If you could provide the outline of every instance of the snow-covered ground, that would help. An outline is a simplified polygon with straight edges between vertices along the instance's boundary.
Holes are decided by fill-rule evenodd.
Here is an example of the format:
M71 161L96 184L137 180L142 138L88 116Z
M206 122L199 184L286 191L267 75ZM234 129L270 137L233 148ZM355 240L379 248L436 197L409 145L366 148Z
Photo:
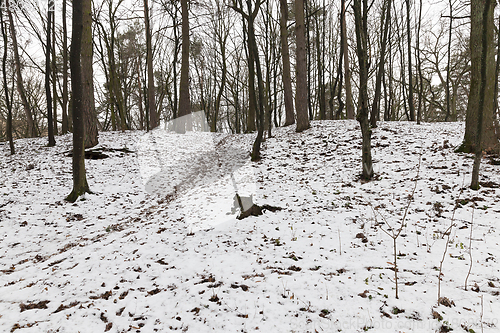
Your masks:
M157 131L155 139L140 131L100 133L100 146L110 158L86 161L88 181L92 191L74 204L63 201L71 190L71 136L57 137L57 147L45 148L46 138L16 140L17 155L8 157L8 145L0 142L0 332L169 332L173 330L195 332L428 332L441 331L500 332L500 316L500 167L484 159L481 168L483 187L477 192L468 189L473 160L469 156L452 152L463 137L464 123L413 124L404 122L382 123L373 133L373 155L376 180L366 183L360 182L360 132L356 121L313 122L310 130L296 135L293 127L277 129L263 145L263 161L251 164L241 152L249 152L255 135L164 134ZM252 194L254 203L283 207L282 211L239 220L231 212L235 187L244 194ZM415 185L416 189L397 243L398 286L399 300L395 296L393 241L385 232L397 232ZM438 304L438 274L443 256L441 288L442 304ZM465 291L464 284L472 261L472 267ZM164 182L155 184L155 176Z

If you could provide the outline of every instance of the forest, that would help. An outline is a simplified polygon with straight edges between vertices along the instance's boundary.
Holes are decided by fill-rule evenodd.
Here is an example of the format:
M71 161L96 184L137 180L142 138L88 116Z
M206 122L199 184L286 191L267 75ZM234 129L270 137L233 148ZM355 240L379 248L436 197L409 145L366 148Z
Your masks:
M108 0L0 0L1 57L0 127L0 332L165 332L174 330L200 332L450 332L497 332L500 297L499 243L500 235L500 115L498 97L500 66L500 19L495 0L144 0L140 1Z

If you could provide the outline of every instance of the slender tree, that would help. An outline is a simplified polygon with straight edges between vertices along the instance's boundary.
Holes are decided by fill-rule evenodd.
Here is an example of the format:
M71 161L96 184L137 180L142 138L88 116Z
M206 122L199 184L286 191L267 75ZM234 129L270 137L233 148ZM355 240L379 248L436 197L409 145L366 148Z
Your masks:
M62 86L62 125L61 129L63 135L69 132L68 107L68 72L68 57L67 34L67 23L66 19L67 9L67 0L63 0L62 5L62 43L62 62L63 60L62 69L62 80L63 78Z
M54 2L51 0L47 2L47 15L46 38L46 53L45 76L45 82L46 100L47 110L48 132L48 146L51 147L55 146L54 129L52 110L52 98L50 81L51 71L51 34L52 22L54 11Z
M344 76L345 80L346 108L346 119L355 119L355 111L352 97L351 78L350 66L349 57L349 53L347 37L346 12L346 0L341 0L341 39L344 61Z
M385 59L386 49L388 41L388 37L389 29L391 18L391 14L392 0L385 0L384 5L382 10L381 21L381 26L382 36L380 42L380 57L376 76L376 80L374 97L373 104L370 117L370 122L373 129L377 126L376 124L380 114L380 104L382 81L385 65Z
M73 189L66 199L68 202L75 202L82 194L90 192L86 177L85 162L84 139L85 139L84 107L83 98L84 92L81 61L83 26L83 4L84 0L73 0L72 33L70 57L71 80L72 94L73 144L72 166L73 176Z
M308 114L308 97L307 74L306 32L304 18L304 4L306 0L295 0L296 29L296 94L295 103L296 107L297 123L296 131L301 132L309 128L310 126Z
M282 74L285 110L286 117L284 126L291 125L295 123L295 117L293 107L293 99L291 79L290 60L288 41L288 31L287 27L288 17L288 7L287 0L280 0L280 9L281 13L280 22L281 44L281 51L283 67Z
M176 130L179 133L185 133L186 129L185 116L191 113L190 104L189 81L189 23L188 4L188 0L181 0L182 29L182 44L181 67L181 72L179 100L179 113L178 115L180 119L177 123L178 126Z
M19 54L17 38L16 33L13 16L10 7L8 0L4 0L5 2L5 7L8 15L10 26L10 30L12 45L14 53L14 57L15 65L17 89L20 96L23 107L27 121L27 129L26 136L31 137L37 137L37 130L35 124L31 107L28 101L26 91L24 86L22 74L21 69L21 62Z
M410 121L415 121L415 111L413 91L414 91L413 82L413 71L412 62L411 39L411 23L410 6L411 8L410 0L406 0L406 7L407 15L406 19L407 27L407 39L408 61L408 97L409 109Z
M355 30L356 30L357 52L359 63L359 105L357 119L361 126L362 138L362 178L365 180L370 180L373 176L373 172L371 150L371 130L368 117L369 112L368 109L368 58L367 40L368 10L368 5L367 0L354 0Z
M83 26L81 46L81 59L83 86L84 91L83 100L83 105L85 128L85 148L93 147L98 144L98 140L97 117L95 108L94 87L93 58L92 22L92 0L82 0L83 12Z
M12 105L10 100L8 84L7 83L7 74L6 67L8 51L8 44L7 31L6 25L3 19L3 6L0 5L0 27L2 32L3 42L2 72L3 78L3 87L5 95L5 102L7 110L7 124L6 132L9 143L10 151L11 155L15 155L15 148L13 139L12 128Z
M152 40L150 23L149 10L148 0L144 0L144 6L146 42L146 50L147 54L146 58L147 68L147 72L148 78L147 87L148 95L147 93L148 109L149 118L148 123L148 129L153 129L159 125L159 116L156 111L155 92L153 70L153 57Z

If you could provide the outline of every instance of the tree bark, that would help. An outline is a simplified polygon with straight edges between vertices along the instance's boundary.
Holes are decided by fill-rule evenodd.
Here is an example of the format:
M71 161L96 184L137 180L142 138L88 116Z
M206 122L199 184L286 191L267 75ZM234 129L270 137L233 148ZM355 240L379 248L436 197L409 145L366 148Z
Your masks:
M144 0L145 27L146 33L146 48L147 56L146 60L147 64L148 82L148 89L147 87L148 94L147 98L148 98L149 123L148 130L153 129L159 125L159 115L156 110L155 97L154 77L153 70L153 57L151 29L150 25L149 10L148 0Z
M55 146L54 130L52 112L52 98L50 81L51 71L51 35L52 21L54 10L54 5L53 1L47 1L47 10L46 43L45 76L45 83L46 99L47 111L48 133L48 146L51 147Z
M92 21L91 0L82 0L83 18L83 26L81 46L81 59L83 88L83 103L85 138L85 148L95 147L98 143L97 115L96 115L94 94L93 59Z
M7 48L8 42L6 25L3 19L3 13L0 5L0 27L2 32L3 42L2 72L3 76L3 87L5 95L5 102L7 110L7 116L6 133L9 143L10 151L11 155L15 155L15 148L13 139L12 118L12 105L10 99L8 86L7 79L7 75L6 66L8 50Z
M72 35L70 60L72 95L73 135L73 154L72 159L73 181L73 189L66 199L68 202L75 202L82 194L90 192L86 177L85 164L84 137L85 139L84 120L84 105L83 101L84 95L81 60L82 45L83 25L83 4L84 0L73 0Z
M296 132L302 132L310 127L308 112L307 67L306 40L304 18L304 4L306 0L296 0L295 3L296 25L296 100L295 100L297 119L297 123Z
M380 42L380 57L378 69L376 77L375 91L372 109L371 111L370 120L371 125L374 129L377 125L377 122L379 118L380 112L380 104L381 92L382 80L385 64L385 56L388 37L389 28L391 19L391 6L392 8L391 0L384 1L384 5L381 22L381 27L383 36Z
M290 59L289 49L288 42L288 32L287 28L288 16L288 9L287 0L280 0L281 15L280 20L281 43L283 68L282 74L284 94L285 113L286 117L284 126L288 126L295 123L295 118L293 106L293 97L291 80Z
M62 69L63 86L62 97L62 125L61 130L63 135L69 132L68 109L68 60L67 29L67 23L66 19L67 7L67 0L63 0L62 9L63 30L62 43L63 47L62 54L62 62L63 60Z
M471 57L471 83L466 116L466 123L464 140L458 151L465 152L475 152L478 148L477 143L480 116L482 110L481 135L481 149L490 152L499 152L499 142L495 134L495 129L493 119L494 102L495 66L495 50L493 40L494 23L493 18L494 1L483 0L473 0L471 3L471 25L470 48L472 50ZM486 31L486 49L483 51L483 24ZM481 101L481 91L484 80L484 101ZM484 62L486 76L482 75L482 65L483 61ZM491 8L485 8L487 1ZM480 108L480 103L484 103L484 107ZM484 13L488 16L483 18Z
M367 0L354 0L354 6L355 22L357 46L357 52L359 63L360 88L359 95L359 109L357 117L361 127L362 137L362 179L369 180L373 177L373 172L371 150L371 131L368 116L368 64L367 41L367 29L368 7Z
M415 110L413 92L413 75L412 62L411 41L410 6L410 0L406 0L407 18L407 33L408 45L407 43L408 51L408 86L409 84L408 91L408 97L409 109L410 121L415 121Z
M179 105L179 120L177 123L178 126L176 130L179 133L185 133L186 129L186 118L181 118L191 113L190 106L189 83L189 23L188 4L188 0L181 0L182 28L182 44L181 67L181 71Z
M483 148L488 150L489 146L484 146L483 136L485 129L494 133L494 127L492 130L484 127L483 119L489 117L488 123L491 125L493 121L494 97L495 75L495 50L493 37L494 27L494 10L496 1L490 0L471 0L471 38L470 38L472 54L471 59L471 91L469 97L469 101L468 110L471 103L477 101L474 107L477 107L477 131L475 139L475 156L472 174L471 185L471 189L475 190L479 190L479 171ZM494 148L498 148L498 143L494 135L493 137L496 142ZM475 95L472 95L473 88Z
M342 0L341 5L341 42L343 45L344 67L345 86L346 96L346 119L355 119L355 113L354 106L352 98L351 77L349 62L349 53L347 37L346 16L345 1L347 0Z

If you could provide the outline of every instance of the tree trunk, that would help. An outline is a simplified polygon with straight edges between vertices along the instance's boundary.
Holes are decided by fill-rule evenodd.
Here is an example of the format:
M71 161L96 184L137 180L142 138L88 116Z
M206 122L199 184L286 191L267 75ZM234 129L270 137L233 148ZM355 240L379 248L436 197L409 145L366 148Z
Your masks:
M17 79L17 89L21 99L27 121L27 126L26 137L37 137L37 132L31 108L27 99L26 92L24 87L22 75L21 70L21 65L20 56L19 56L17 39L14 22L12 13L9 8L9 0L4 0L10 24L10 30L14 55L15 67Z
M3 43L2 71L3 77L3 87L5 95L5 102L7 110L7 125L6 132L9 143L10 151L11 155L15 155L15 148L13 139L12 118L12 105L10 99L8 86L7 79L7 75L6 66L8 50L7 48L8 44L7 33L7 29L3 19L3 13L0 5L0 27L2 31Z
M153 70L153 57L152 40L150 22L149 13L149 9L148 0L144 0L145 27L146 33L146 49L147 55L146 60L147 64L148 82L147 87L148 94L147 98L148 98L149 123L148 130L153 129L159 125L159 115L156 110L155 97L154 77Z
M367 30L368 8L367 0L354 0L354 6L355 22L357 46L357 53L359 61L360 90L359 93L359 111L357 117L361 127L362 135L362 178L365 180L370 180L373 176L373 172L371 152L371 131L368 116L368 64L367 41Z
M470 91L468 108L477 107L477 121L476 125L477 129L475 140L475 156L472 174L471 185L471 189L475 190L479 190L479 171L483 148L487 150L492 149L498 149L498 142L493 134L493 139L496 141L494 147L484 146L485 142L482 140L485 134L491 131L494 135L493 120L495 73L495 50L493 37L494 27L494 10L496 1L490 0L471 0L471 36L470 40L472 53L471 58L471 91ZM488 123L492 128L484 127L483 119L489 118ZM471 105L473 103L477 101L477 104Z
M248 133L256 131L256 119L257 99L255 89L255 62L252 50L247 49L247 53L248 52L247 56L248 62L248 75L249 97L249 105L247 115L247 128L246 132ZM243 25L244 35L247 30L245 22L244 20ZM247 45L251 44L247 40ZM249 38L247 35L247 39Z
M471 59L471 82L466 117L466 123L464 140L458 151L465 152L475 152L480 148L485 151L494 152L499 152L499 142L496 137L493 119L494 102L495 66L495 50L493 40L494 23L493 18L493 11L495 2L487 0L473 0L471 3L471 25L470 48L472 50ZM477 147L477 139L479 136L479 125L481 125L481 147ZM486 38L486 49L483 51L483 39ZM483 84L484 86L484 101L481 97ZM485 67L485 75L482 74L482 70L483 62ZM485 8L488 1L491 8ZM480 103L484 103L484 107L480 108ZM478 122L481 116L483 122ZM483 18L484 12L488 15ZM483 31L483 24L486 31Z
M189 83L189 23L188 4L188 0L181 0L182 24L182 46L181 67L181 71L179 105L179 120L177 123L178 126L176 130L179 133L185 133L186 129L186 118L181 118L191 113L190 106Z
M283 69L282 73L284 94L285 113L286 115L285 122L284 126L288 126L295 123L295 118L293 106L293 99L291 79L290 60L289 50L288 43L288 32L287 28L288 16L288 9L287 0L280 0L281 15L280 22L281 41L282 55Z
M47 8L46 45L45 74L45 83L46 99L47 111L48 133L48 146L51 147L55 146L54 129L53 125L52 108L52 100L50 80L51 72L51 37L52 19L54 11L54 3L51 1L47 1Z
M355 113L354 106L352 98L351 77L349 62L349 56L347 36L346 17L345 0L342 0L341 5L341 42L343 45L344 66L345 78L346 102L346 119L355 119Z
M67 7L67 0L63 0L62 9L63 30L62 43L63 47L62 54L62 59L63 63L62 68L63 85L62 98L62 134L66 134L69 130L68 111L68 57L67 34L67 23L66 19Z
M380 57L378 69L376 77L375 91L370 121L372 127L374 128L377 126L376 124L379 118L380 110L380 104L381 92L382 80L385 64L385 56L388 37L389 28L391 19L391 6L392 8L391 0L385 0L384 5L381 22L381 27L383 36L380 42Z
M410 121L415 121L415 110L413 92L413 74L412 63L411 40L411 35L410 12L410 0L406 0L407 18L407 33L408 45L407 43L408 51L408 86L409 84L408 91L408 97L409 109Z
M66 199L68 202L75 202L80 195L90 192L86 177L85 165L84 136L85 138L84 121L84 103L83 105L84 92L81 61L83 26L83 0L73 0L72 35L70 61L71 77L72 93L73 137L73 154L72 159L73 181L73 190Z
M53 104L53 123L54 135L58 135L57 107L58 103L57 86L57 76L56 55L56 51L55 18L55 12L51 15L53 15L51 33L52 31L52 42L51 51L52 59L51 63L52 77L52 82ZM53 5L55 2L52 0ZM54 6L53 6L54 10L55 10Z
M297 119L297 123L296 132L302 132L310 127L308 112L307 68L306 40L304 20L304 2L307 0L295 0L296 27L296 100L295 100Z
M82 46L81 55L82 76L83 84L83 103L85 138L85 148L93 147L98 144L98 140L97 119L95 107L93 75L93 51L92 28L91 29L92 21L91 0L82 0L83 20L83 26L81 48Z

